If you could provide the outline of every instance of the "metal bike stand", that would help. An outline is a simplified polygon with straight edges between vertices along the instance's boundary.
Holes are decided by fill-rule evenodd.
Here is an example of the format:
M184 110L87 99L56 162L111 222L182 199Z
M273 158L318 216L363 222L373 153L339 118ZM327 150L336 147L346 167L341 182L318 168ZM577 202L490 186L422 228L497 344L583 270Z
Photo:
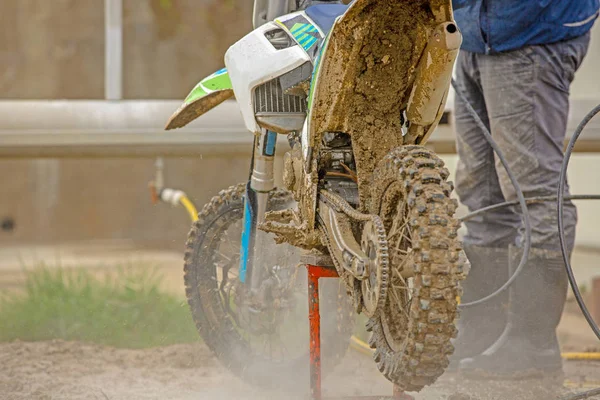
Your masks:
M306 254L302 258L301 262L306 266L308 274L309 330L310 334L309 344L310 348L310 386L311 400L322 400L321 385L322 374L321 373L321 353L320 330L320 313L319 278L339 278L339 276L330 258L331 257L310 254ZM395 385L392 397L372 396L362 396L344 397L345 400L355 399L362 400L376 399L381 400L414 400L414 398L402 391Z

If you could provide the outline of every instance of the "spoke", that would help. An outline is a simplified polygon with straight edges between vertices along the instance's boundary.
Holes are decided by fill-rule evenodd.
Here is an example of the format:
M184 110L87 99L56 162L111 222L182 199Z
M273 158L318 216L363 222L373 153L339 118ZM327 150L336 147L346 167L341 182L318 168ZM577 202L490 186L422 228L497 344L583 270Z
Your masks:
M229 278L229 276L228 274L231 267L231 264L226 264L222 269L222 281L220 285L220 290L224 290L223 289L228 282Z
M403 224L405 225L401 228L400 235L400 239L401 239L398 243L399 246L401 244L405 241L401 240L403 239L410 241L411 240L410 236L410 228L409 230L407 224ZM407 234L408 232L408 236Z
M221 238L221 243L226 243L229 251L228 250L229 253L234 252L232 253L238 252L241 245L240 238L234 239L232 240L230 237L230 232L229 234L230 229L226 229L224 237ZM241 238L241 233L240 236Z
M262 353L265 354L266 354L267 345L268 341L267 339L267 335L263 335L264 339L263 337L263 349Z
M284 341L282 340L281 335L278 335L278 339L281 345L280 350L281 348L282 361L284 361L289 353Z
M401 311L405 314L407 318L410 318L409 315L405 309L405 306L402 306L402 302L401 301L398 297L397 293L394 291L392 291L393 295L393 297L395 297L396 302L398 305Z
M226 229L225 232L225 236L228 242L231 243L231 239L229 235L229 229Z
M405 218L403 221L403 225L398 229L402 231L403 230L407 227L409 222L408 218Z
M402 232L397 232L394 236L390 236L390 240L388 241L395 241L396 245L394 250L399 250L397 251L403 250L400 248L406 245L406 244L411 242L411 236L412 236L409 230L403 228Z
M235 253L239 252L239 249L241 245L241 241L240 238L232 240L228 238L223 238L222 237L221 242L224 248L230 253Z
M228 262L232 261L231 260L231 258L226 256L226 255L221 252L217 250L216 252L217 254Z
M390 227L390 231L388 235L390 237L395 237L395 236L401 228L402 227L398 228L398 224L396 220L394 220L394 221L391 228Z
M404 270L404 268L408 262L408 260L406 257L399 266L399 268L393 268L393 270L398 276L405 285L408 285L404 278L399 271Z
M400 249L394 248L396 249L392 249L392 251L393 251L400 254L407 255L410 253L406 250Z
M408 292L413 291L416 289L405 286L402 286L392 285L393 288L407 291Z
M393 291L391 292L394 298L395 302L399 305L401 304L401 302L399 298L398 297L398 293L395 291Z
M390 235L391 237L391 233L396 233L400 228L400 230L404 228L408 222L408 218L403 218L402 223L403 221L403 225L399 228L398 227L398 221L394 219L394 222L390 231ZM404 211L406 208L406 201L404 201L400 210L399 215L404 215Z
M412 304L413 296L408 296L410 297L407 301L406 303L402 303L402 302L398 297L397 293L394 291L392 291L395 297L400 309L404 312L407 317L409 317L409 315L407 311L406 311ZM415 289L403 288L409 293L411 293Z
M410 233L408 230L403 230L402 233L402 238L409 242L410 242L412 241L411 236L413 235L407 235L407 232Z

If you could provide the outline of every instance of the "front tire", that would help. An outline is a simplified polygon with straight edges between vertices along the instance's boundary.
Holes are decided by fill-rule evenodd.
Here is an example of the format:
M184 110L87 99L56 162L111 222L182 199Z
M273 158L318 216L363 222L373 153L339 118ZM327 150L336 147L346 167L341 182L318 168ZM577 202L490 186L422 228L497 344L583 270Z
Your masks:
M270 335L267 341L251 332L245 331L229 298L224 300L223 276L232 277L239 291L240 284L236 274L240 264L234 259L239 253L245 191L246 185L239 184L221 192L203 208L189 235L186 246L184 275L187 298L196 327L207 345L224 365L247 382L264 387L286 389L308 387L308 335L306 270L299 263L297 248L287 245L277 245L272 241L268 249L260 249L272 259L276 259L278 267L294 272L297 276L298 293L301 298L297 303L299 307L281 329L281 335L276 339ZM322 315L331 317L322 321L323 355L324 371L336 364L346 352L352 327L351 309L344 291L336 280L324 280L321 284L321 299ZM290 193L282 190L274 190L270 195L269 210L281 210L287 208L293 200ZM288 358L283 357L284 349L290 353ZM222 265L227 265L225 272Z

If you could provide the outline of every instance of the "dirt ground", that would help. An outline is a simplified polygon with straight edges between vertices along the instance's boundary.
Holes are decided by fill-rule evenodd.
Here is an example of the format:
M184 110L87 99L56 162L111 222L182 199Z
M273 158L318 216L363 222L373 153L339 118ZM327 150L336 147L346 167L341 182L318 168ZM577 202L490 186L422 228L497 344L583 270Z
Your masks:
M182 345L146 350L121 350L73 342L54 341L34 343L15 342L0 345L0 400L49 400L53 399L76 400L82 399L101 400L126 400L159 399L163 400L238 399L250 400L277 399L307 399L307 394L301 392L289 393L264 392L246 385L222 367L203 344ZM461 381L455 377L445 376L433 387L425 390L415 397L419 400L453 399L457 400L554 399L570 390L557 388L550 382L534 382L535 391L522 382L502 383ZM386 395L391 393L391 385L381 377L369 357L350 350L344 360L324 381L324 395L331 396ZM595 363L567 362L565 368L570 386L577 382L600 380L600 369ZM583 389L573 388L575 392Z
M246 385L220 365L203 344L181 345L149 350L120 350L88 344L54 341L37 343L20 342L0 344L0 400L88 400L121 400L162 399L185 400L222 399L226 400L307 399L307 392L286 393L264 392ZM534 382L534 387L541 396L535 396L532 389L522 382L502 383L463 381L449 374L443 377L432 387L415 396L417 400L507 400L555 399L569 390L576 392L600 386L600 362L570 362L565 362L568 390L557 387L554 382ZM105 245L96 254L88 248L60 251L62 267L86 267L99 273L108 270L119 260L143 265L150 261L164 273L163 288L169 292L183 294L181 274L181 255L177 253L147 252L133 252L126 246L108 252ZM390 395L393 387L379 373L370 357L350 350L340 365L322 382L325 396ZM574 301L569 299L558 332L562 351L600 351L600 345L587 325ZM0 290L7 293L20 287L24 280L14 251L0 251ZM579 252L576 256L577 273L585 283L588 277L595 275L597 255ZM38 255L24 259L25 266L35 265L35 259L55 260L54 249L40 249L35 253L24 251L18 253Z

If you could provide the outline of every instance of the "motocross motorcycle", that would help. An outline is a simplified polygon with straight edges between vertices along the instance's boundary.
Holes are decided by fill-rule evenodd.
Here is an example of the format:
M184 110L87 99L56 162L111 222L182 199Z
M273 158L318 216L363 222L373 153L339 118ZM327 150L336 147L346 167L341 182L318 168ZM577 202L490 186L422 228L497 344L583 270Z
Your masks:
M461 279L465 279L457 233L460 225L454 216L458 203L451 198L453 187L443 161L424 145L442 118L452 72L462 37L453 19L451 0L354 0L349 6L338 2L257 0L255 6L255 30L230 47L225 56L226 67L200 82L167 124L167 129L180 128L235 95L246 126L255 135L249 182L221 192L203 209L188 238L185 271L187 294L196 324L206 342L226 365L247 379L260 383L278 381L277 372L289 371L296 381L309 368L297 358L286 361L285 341L300 332L282 329L284 316L298 308L293 286L300 281L295 248L329 256L344 284L345 300L333 296L331 320L324 328L324 350L341 357L347 346L347 339L326 341L329 333L345 329L349 315L343 301L351 303L352 311L365 314L376 364L385 377L407 391L418 391L435 381L449 364L447 356L452 355ZM286 135L291 148L284 156L284 190L274 188L274 165L278 135ZM277 341L272 337L275 332L283 337ZM282 342L276 352L270 346ZM224 237L236 243L223 244Z

